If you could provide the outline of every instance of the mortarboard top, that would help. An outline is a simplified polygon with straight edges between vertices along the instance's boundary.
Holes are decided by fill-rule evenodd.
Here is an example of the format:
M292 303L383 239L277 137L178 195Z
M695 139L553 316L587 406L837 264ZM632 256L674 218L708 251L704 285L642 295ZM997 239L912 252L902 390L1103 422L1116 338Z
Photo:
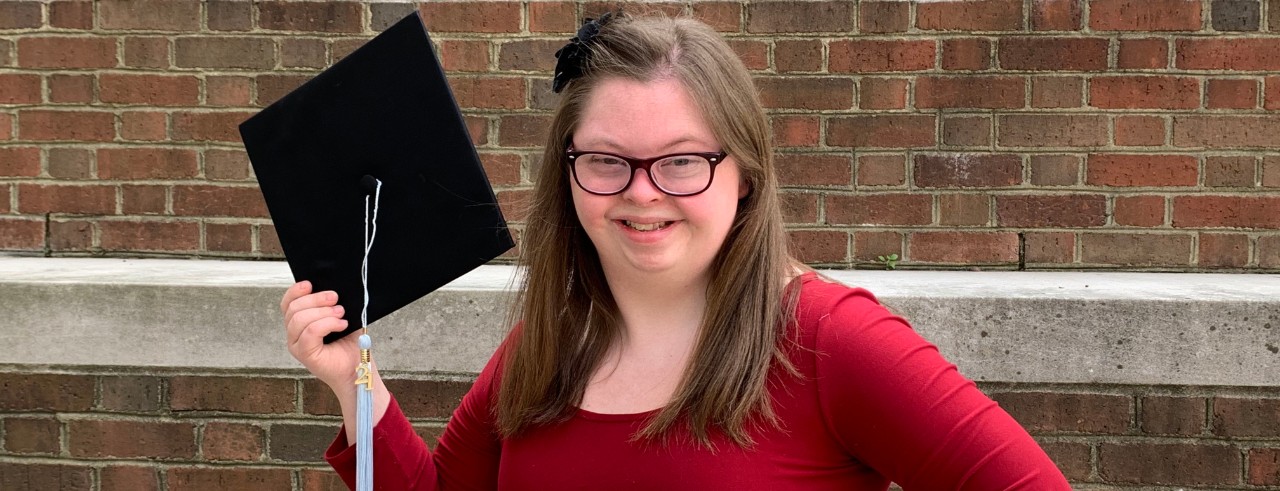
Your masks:
M244 122L239 129L295 280L311 280L315 291L336 290L350 327L343 333L326 336L329 343L361 328L360 314L364 297L361 273L365 240L365 199L373 192L362 183L369 175L381 181L376 234L368 259L368 322L374 322L494 258L514 245L423 25L416 11L308 82Z

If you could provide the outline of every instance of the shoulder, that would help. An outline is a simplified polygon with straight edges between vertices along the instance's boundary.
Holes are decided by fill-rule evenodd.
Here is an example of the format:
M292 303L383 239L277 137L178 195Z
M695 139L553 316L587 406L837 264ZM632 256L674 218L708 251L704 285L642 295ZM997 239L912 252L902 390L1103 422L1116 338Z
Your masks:
M833 335L840 337L857 332L868 324L890 319L899 321L905 326L906 322L880 303L874 294L864 288L849 286L815 273L807 273L799 278L800 288L795 312L798 335L802 338L826 338Z

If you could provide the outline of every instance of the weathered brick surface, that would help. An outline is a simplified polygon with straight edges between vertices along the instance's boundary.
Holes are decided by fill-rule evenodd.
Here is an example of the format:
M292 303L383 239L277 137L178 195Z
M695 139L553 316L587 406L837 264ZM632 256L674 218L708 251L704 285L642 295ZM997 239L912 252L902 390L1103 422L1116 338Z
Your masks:
M1280 436L1280 399L1258 399L1250 398L1218 397L1213 400L1213 408L1212 421L1214 434L1231 437L1273 437Z
M876 194L874 195L840 196L828 196L826 201L827 223L839 225L926 225L932 223L932 198L927 194Z
M1081 235L1081 263L1122 266L1181 265L1189 265L1192 248L1192 237L1188 235L1117 233L1087 233Z
M160 459L190 459L196 455L195 430L193 424L150 421L116 420L75 420L67 423L69 453L73 456L83 458L125 458L150 457Z
M1132 401L1130 397L1105 394L1065 394L1041 392L1006 392L990 394L992 398L1030 432L1071 432L1111 434L1120 434L1128 431L1132 412Z
M1104 443L1098 447L1098 475L1107 482L1165 485L1230 485L1238 483L1241 465L1239 449L1225 445L1201 444L1123 443Z
M1008 263L1018 261L1018 238L1016 234L1003 232L917 232L910 235L908 242L908 259L913 262L936 263L958 263L962 264L975 263Z
M251 413L281 413L292 412L295 408L295 385L292 379L268 378L243 379L230 377L202 377L180 376L169 379L170 407L176 411L221 411Z
M170 467L165 472L166 481L170 490L197 491L210 491L232 489L290 489L292 480L289 469L277 468L203 467Z

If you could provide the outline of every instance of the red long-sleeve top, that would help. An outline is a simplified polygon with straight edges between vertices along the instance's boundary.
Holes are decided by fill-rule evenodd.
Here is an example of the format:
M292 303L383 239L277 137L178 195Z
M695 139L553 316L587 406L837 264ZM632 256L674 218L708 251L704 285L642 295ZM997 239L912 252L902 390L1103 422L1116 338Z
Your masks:
M903 319L886 310L868 291L828 282L811 273L803 276L794 335L798 342L788 352L801 377L774 371L768 390L782 428L753 428L754 447L740 448L713 430L714 451L694 442L678 429L670 443L633 441L632 437L655 412L635 414L600 414L580 410L566 422L532 429L514 438L498 438L490 408L496 395L499 355L491 359L451 418L433 454L416 434L394 400L374 431L374 480L377 490L564 490L587 489L634 490L885 490L892 480L906 490L1070 490L1065 478L1024 429L939 355L938 349L915 333ZM354 487L355 453L342 430L324 456L349 486Z

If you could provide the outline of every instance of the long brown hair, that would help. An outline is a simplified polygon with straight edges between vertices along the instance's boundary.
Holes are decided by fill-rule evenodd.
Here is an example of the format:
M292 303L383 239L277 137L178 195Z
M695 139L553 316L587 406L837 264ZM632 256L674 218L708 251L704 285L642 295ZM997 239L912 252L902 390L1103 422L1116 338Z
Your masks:
M591 375L619 333L618 312L595 249L574 214L565 151L591 92L604 78L617 77L643 82L670 77L680 82L698 106L724 150L734 158L751 190L740 202L733 224L711 267L706 309L692 357L670 402L635 437L644 438L663 436L682 418L696 441L709 445L708 430L714 426L739 445L751 445L749 426L777 423L765 387L772 368L795 372L783 351L786 327L792 317L795 294L784 284L791 267L781 216L768 123L747 69L724 40L709 27L693 19L620 14L606 24L595 38L586 75L569 83L554 114L522 242L526 275L511 316L523 324L508 341L496 408L497 425L502 436L513 436L532 426L564 420L581 401Z

